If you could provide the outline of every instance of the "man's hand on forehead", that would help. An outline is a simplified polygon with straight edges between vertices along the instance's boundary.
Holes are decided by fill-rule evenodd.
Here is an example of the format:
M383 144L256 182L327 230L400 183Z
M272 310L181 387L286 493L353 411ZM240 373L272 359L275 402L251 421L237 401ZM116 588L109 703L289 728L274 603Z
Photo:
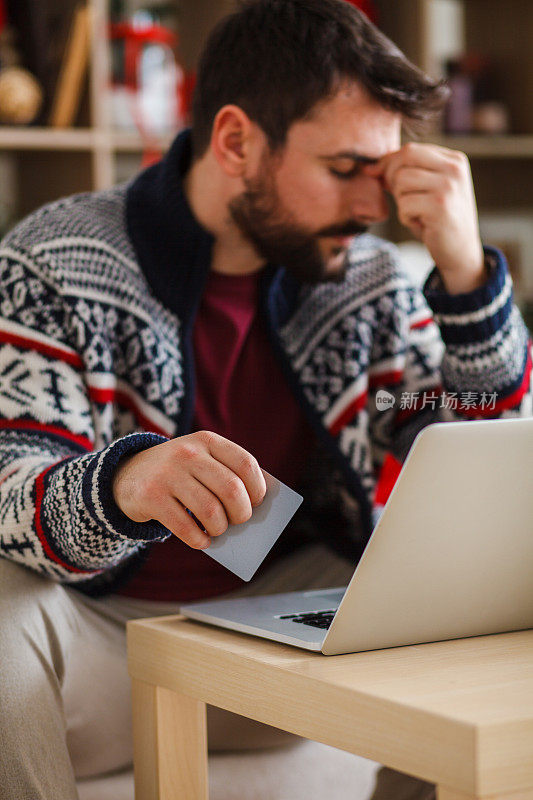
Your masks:
M385 189L391 193L396 202L399 220L419 239L425 244L435 261L448 291L454 294L471 291L484 283L486 275L474 193L468 159L463 153L434 145L415 143L408 143L395 152L388 153L373 164L366 164L363 168L364 174L382 179Z

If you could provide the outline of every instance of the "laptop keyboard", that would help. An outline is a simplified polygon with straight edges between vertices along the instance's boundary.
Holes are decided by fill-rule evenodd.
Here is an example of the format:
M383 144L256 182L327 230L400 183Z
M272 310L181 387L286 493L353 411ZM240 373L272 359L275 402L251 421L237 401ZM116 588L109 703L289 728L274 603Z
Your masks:
M279 619L284 619L289 620L292 622L299 623L325 629L329 628L338 609L331 609L333 610L316 611L303 613L291 614L280 616Z

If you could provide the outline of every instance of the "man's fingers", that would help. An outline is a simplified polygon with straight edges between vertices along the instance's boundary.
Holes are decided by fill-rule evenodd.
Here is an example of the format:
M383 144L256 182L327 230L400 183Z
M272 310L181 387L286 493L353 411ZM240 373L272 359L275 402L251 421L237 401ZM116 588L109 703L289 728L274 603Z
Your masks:
M398 171L408 168L415 168L429 172L448 174L454 178L463 170L467 159L462 153L438 146L411 142L405 145L399 150L385 155L374 165L369 165L364 167L365 172L370 175L383 177L387 187L390 191L394 191Z
M239 524L245 522L251 517L252 511L251 499L244 483L233 471L220 462L212 458L208 458L203 462L192 468L192 476L220 501L228 521L234 524ZM176 485L176 495L181 501L183 494L181 490L182 482Z
M242 447L214 433L204 433L205 439L210 453L215 460L224 465L236 475L244 484L252 506L260 505L266 493L266 483L261 469L256 459ZM208 486L214 491L213 486Z
M191 475L180 480L178 498L181 504L191 511L194 516L210 536L218 536L227 530L228 524L228 519L223 505L216 495Z
M405 166L397 170L394 177L394 183L391 187L393 194L397 199L411 193L436 193L445 191L447 187L447 178L439 173L415 167L409 167Z
M384 170L395 168L399 166L405 166L420 167L432 171L438 171L444 167L450 165L462 163L465 158L463 154L445 147L423 143L409 142L401 147L398 151L386 154L376 163Z
M424 228L438 218L439 214L441 210L432 196L427 193L413 193L405 194L398 206L398 217L401 223L409 227L418 235L423 234Z
M191 516L179 501L169 497L169 498L159 505L156 514L153 518L156 519L186 544L195 549L204 549L208 547L210 543L210 537L200 529Z

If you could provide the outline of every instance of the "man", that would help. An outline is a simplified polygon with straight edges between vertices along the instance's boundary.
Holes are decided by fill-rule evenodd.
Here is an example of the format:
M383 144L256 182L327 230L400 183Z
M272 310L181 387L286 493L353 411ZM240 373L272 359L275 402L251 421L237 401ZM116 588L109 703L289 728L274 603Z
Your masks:
M75 778L122 768L131 760L124 627L126 618L174 611L181 600L233 592L290 589L332 584L348 578L367 541L384 498L379 476L391 477L421 427L436 419L531 413L529 335L515 306L503 256L481 245L468 163L462 154L426 144L400 145L401 125L422 119L441 106L446 92L407 62L400 52L344 0L252 0L218 26L207 45L199 69L192 132L179 135L164 160L124 187L60 201L33 214L4 240L0 253L1 296L0 413L2 740L0 798L76 798ZM250 588L200 552L231 523L247 520L266 492L261 466L304 493L306 503ZM394 248L364 231L387 217L387 193L395 200L400 220L426 244L437 265L421 294L401 273ZM273 741L260 725L235 735L236 717L210 718L210 741ZM377 794L431 795L432 787L385 771L378 782ZM379 411L378 392L393 400ZM467 393L467 408L451 401Z

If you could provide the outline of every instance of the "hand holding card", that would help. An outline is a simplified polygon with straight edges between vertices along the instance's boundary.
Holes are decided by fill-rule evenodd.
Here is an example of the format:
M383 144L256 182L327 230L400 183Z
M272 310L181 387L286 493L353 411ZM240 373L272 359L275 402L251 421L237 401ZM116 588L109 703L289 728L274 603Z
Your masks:
M249 582L303 501L302 497L277 479L263 470L267 488L265 497L261 504L254 509L251 518L242 524L230 525L224 533L212 539L209 547L204 552L244 580Z
M116 505L130 520L140 523L155 519L186 544L196 549L204 549L209 555L245 580L249 581L302 501L300 496L261 469L256 459L242 447L213 432L199 431L181 437L177 437L123 458L118 464L113 477L112 489Z

